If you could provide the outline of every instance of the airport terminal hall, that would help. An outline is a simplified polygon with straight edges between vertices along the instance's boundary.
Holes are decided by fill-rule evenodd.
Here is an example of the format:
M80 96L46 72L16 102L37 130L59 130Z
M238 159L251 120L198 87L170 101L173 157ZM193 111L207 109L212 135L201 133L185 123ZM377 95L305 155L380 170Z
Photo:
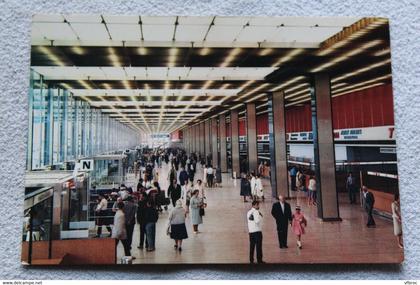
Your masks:
M28 91L28 137L22 229L22 265L169 264L354 263L401 263L404 258L400 210L390 51L389 24L386 18L341 17L262 17L102 15L35 14L32 20L30 75Z

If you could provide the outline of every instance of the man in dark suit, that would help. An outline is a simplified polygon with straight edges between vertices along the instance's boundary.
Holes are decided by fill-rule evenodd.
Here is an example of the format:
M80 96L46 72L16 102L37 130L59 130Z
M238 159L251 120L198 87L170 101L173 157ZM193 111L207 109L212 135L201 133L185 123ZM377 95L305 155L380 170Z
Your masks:
M279 202L277 202L273 204L271 213L274 218L275 218L277 226L277 228L279 243L280 248L287 248L287 240L288 228L289 224L292 220L292 216L290 204L285 201L284 197L281 194L279 197Z
M367 187L363 185L362 189L364 198L364 207L366 211L368 216L367 227L374 227L377 225L376 224L373 218L373 211L375 199L374 200L374 195L370 192L369 192Z

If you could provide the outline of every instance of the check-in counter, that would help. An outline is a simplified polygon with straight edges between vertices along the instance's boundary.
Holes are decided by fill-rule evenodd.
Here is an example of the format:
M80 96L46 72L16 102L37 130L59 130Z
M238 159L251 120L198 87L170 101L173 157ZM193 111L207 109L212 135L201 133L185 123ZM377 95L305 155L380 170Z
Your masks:
M49 258L48 253L49 241L41 241L33 244L31 265L59 264L64 265L84 265L93 264L97 265L112 264L116 264L116 244L115 239L109 238L103 238L99 239L82 239L60 240L53 240L51 244L51 250L52 254ZM22 264L29 264L28 260L29 242L23 242L22 247Z
M87 204L87 189L88 179L86 173L79 173L74 175L72 171L31 171L26 173L25 180L25 191L23 236L22 259L24 263L32 264L38 255L50 260L55 254L52 244L59 240L66 239L89 238L89 229L74 228L70 225L75 222L80 222L87 221L87 215L88 211Z

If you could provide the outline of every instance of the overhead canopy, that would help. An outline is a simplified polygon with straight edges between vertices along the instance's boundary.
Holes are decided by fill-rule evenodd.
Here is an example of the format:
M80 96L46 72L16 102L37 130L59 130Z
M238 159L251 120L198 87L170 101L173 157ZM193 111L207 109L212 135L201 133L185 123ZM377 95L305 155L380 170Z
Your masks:
M315 72L329 72L332 76L332 95L336 96L355 89L391 81L390 66L388 23L382 18L326 17L190 17L178 16L160 17L93 15L35 15L33 19L31 67L40 73L49 84L69 89L75 97L79 97L124 123L137 126L147 132L170 132L184 126L233 108L241 108L245 102L256 102L260 110L264 109L265 96L267 92L282 89L286 91L286 106L301 104L309 99L309 76Z

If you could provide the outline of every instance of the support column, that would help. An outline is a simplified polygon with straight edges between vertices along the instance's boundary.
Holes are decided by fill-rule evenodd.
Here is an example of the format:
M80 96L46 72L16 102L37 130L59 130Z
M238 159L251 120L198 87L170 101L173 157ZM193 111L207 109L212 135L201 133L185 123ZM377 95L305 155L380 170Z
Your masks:
M289 197L287 161L286 146L287 145L286 140L285 114L284 103L284 91L277 92L271 93L268 96L268 112L269 134L270 161L271 163L271 178L270 176L272 192L272 197L276 198L281 194L284 198Z
M247 137L247 144L248 164L248 168L249 172L256 172L258 167L257 148L257 143L256 120L256 108L255 103L246 103L246 115Z
M211 149L212 157L212 163L213 167L220 167L220 164L218 158L218 145L217 143L218 137L217 118L212 118L211 121L211 126L212 144L212 151Z
M230 120L231 130L231 146L232 168L232 177L235 178L239 178L240 176L240 166L239 145L239 115L237 110L231 110Z
M226 136L226 120L225 115L220 115L219 118L219 134L220 154L220 166L222 174L227 172L227 155Z
M331 91L330 86L330 75L323 73L314 74L311 91L312 128L313 132L315 172L316 176L318 217L326 221L341 221L339 213L338 198L336 186L335 152L332 119Z
M209 120L208 119L205 123L205 156L210 155L211 153L211 145L210 147L211 141L210 137L211 133L211 121Z
M195 153L197 152L198 138L198 134L197 129L198 131L198 125L194 125L193 128L193 138L192 136L193 144L193 152Z
M200 125L200 146L199 144L200 154L203 156L205 156L205 122L201 122Z

